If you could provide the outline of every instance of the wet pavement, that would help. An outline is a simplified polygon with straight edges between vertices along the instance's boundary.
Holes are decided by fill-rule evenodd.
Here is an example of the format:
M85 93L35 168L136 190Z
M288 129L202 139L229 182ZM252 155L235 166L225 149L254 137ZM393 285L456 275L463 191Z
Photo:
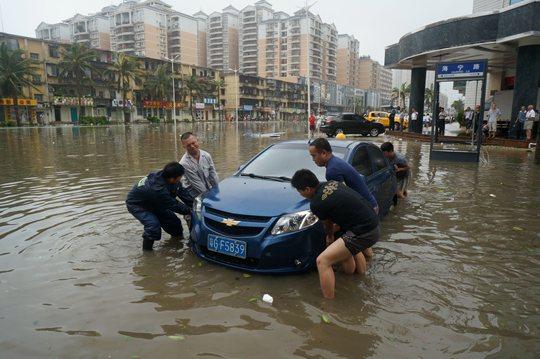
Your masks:
M154 253L141 253L141 226L125 211L124 196L137 179L175 157L172 127L138 125L105 128L78 127L0 129L0 352L4 358L33 357L151 358L184 357L210 358L343 357L499 357L534 358L540 351L540 188L540 166L533 165L533 154L514 149L484 148L481 164L429 163L429 144L396 141L396 148L406 155L414 169L409 197L382 221L382 237L365 277L337 275L335 301L322 300L316 272L292 276L250 276L201 261L190 253L185 242L170 241L166 234ZM247 159L278 138L260 137L258 133L285 132L281 139L305 138L305 128L297 124L242 124L220 124L182 125L178 131L193 130L200 134L203 148L212 153L221 178L228 176ZM259 300L265 292L275 297L272 307ZM381 143L384 137L361 139Z

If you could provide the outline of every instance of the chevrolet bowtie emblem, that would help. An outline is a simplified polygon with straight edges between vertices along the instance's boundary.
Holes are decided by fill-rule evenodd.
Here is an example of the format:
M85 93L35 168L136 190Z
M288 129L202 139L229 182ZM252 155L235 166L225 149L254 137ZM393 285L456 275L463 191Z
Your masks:
M241 222L230 218L226 218L228 219L224 219L220 222L222 223L229 227L235 226L239 224Z

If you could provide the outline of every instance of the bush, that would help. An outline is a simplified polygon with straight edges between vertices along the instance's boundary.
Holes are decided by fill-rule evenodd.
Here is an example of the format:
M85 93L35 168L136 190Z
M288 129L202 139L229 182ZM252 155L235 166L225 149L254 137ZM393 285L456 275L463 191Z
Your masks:
M107 125L109 122L107 117L105 116L98 116L94 117L90 116L82 116L79 121L80 126L81 125Z
M13 121L7 120L6 121L0 122L0 127L15 127L16 125L17 124Z
M160 122L160 118L155 116L148 116L147 119L149 122L154 123L158 123Z
M461 110L457 113L456 119L458 123L459 123L461 127L464 127L466 125L465 122L464 112L465 111Z

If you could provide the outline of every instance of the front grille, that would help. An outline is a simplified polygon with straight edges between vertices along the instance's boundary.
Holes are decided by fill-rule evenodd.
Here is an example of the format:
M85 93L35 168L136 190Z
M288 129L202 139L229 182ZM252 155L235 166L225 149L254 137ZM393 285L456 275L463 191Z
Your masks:
M254 268L258 267L259 259L247 257L246 259L226 255L208 250L207 246L201 245L199 248L205 257L212 259L216 261L228 263L245 267L249 267Z
M207 226L211 229L217 232L227 236L256 236L260 234L265 228L259 227L255 227L233 226L227 226L227 225L211 219L206 217L205 217L204 221Z
M221 217L225 218L229 218L240 221L255 222L265 223L269 222L272 217L257 216L247 215L243 215L226 212L215 209L209 207L205 207L205 211L208 213Z

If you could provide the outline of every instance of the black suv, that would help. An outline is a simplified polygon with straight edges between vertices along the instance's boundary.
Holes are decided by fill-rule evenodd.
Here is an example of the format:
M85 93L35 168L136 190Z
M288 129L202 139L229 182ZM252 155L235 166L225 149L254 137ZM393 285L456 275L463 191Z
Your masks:
M342 132L345 134L359 134L365 136L369 135L375 137L385 132L385 129L383 125L379 123L367 121L364 117L353 113L345 113L327 117L323 125L321 126L320 131L324 133L329 137L334 137L337 133Z

